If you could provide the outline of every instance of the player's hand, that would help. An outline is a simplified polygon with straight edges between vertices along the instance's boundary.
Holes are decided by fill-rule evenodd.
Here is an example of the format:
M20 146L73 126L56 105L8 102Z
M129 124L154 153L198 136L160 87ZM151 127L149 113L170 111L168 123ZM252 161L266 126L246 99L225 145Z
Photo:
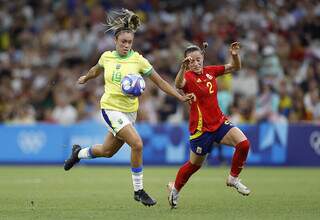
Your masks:
M182 100L180 101L187 102L190 104L194 101L196 101L196 95L195 97L194 93L191 93L187 94L183 96L182 95Z
M84 74L84 76L82 76L78 79L77 83L78 81L78 84L83 84L87 82L87 78Z
M182 62L181 67L184 69L188 69L188 66L189 64L192 60L193 59L189 56L185 58Z
M229 50L232 56L233 55L238 55L240 50L240 43L238 42L233 42L230 46Z

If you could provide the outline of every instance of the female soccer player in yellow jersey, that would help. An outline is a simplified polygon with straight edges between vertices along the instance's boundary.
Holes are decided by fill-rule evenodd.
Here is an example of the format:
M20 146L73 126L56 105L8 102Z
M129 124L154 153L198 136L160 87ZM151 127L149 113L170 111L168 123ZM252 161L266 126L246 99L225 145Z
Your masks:
M78 79L78 84L84 84L89 80L97 77L104 70L105 90L100 102L103 117L109 130L103 144L99 144L86 148L82 148L78 145L73 146L71 155L65 162L64 169L69 170L82 159L86 159L100 157L112 157L126 142L131 148L131 164L132 178L134 190L134 199L147 206L152 206L156 204L156 200L150 197L143 189L143 170L142 155L143 143L139 135L133 125L136 119L138 107L138 98L131 98L123 94L121 90L121 81L123 77L130 73L139 73L143 76L148 77L162 90L168 94L171 95L184 102L189 101L193 95L182 96L164 80L158 74L144 57L131 49L134 37L134 34L140 23L139 17L127 9L123 9L107 16L107 31L114 31L116 51L107 51L102 54L97 64L90 69L86 75L82 76Z

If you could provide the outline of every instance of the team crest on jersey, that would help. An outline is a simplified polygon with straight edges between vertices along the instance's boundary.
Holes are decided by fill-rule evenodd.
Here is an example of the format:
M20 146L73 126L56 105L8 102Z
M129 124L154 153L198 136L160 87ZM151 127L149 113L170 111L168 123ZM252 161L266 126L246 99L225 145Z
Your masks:
M202 152L202 148L198 146L196 149L196 153L201 154Z
M196 82L198 83L202 82L202 81L199 77Z
M226 125L230 125L233 126L233 125L229 120L225 120L224 124Z
M118 71L121 67L121 65L120 64L116 64L116 68Z
M212 80L213 77L211 75L207 74L206 73L206 77L210 80Z
M122 119L118 119L118 123L121 124L123 123L123 120Z

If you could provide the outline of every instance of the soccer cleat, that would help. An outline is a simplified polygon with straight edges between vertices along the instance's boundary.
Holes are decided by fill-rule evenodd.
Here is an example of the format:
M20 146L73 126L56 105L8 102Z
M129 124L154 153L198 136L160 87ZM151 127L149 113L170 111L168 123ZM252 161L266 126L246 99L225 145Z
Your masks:
M78 154L81 149L82 148L78 145L73 145L72 150L72 152L70 156L67 160L65 160L64 166L64 170L66 171L71 169L74 165L80 161L79 157L78 159Z
M134 199L137 201L142 203L143 205L148 206L152 206L156 204L158 202L152 198L142 189L141 190L135 191L134 194Z
M227 186L236 188L239 193L245 196L248 196L250 193L251 192L250 189L243 184L242 184L240 179L236 177L232 177L230 174L226 182Z
M174 182L169 182L167 185L168 193L169 191L168 200L169 204L171 207L171 209L173 209L177 208L177 206L179 195L174 189Z

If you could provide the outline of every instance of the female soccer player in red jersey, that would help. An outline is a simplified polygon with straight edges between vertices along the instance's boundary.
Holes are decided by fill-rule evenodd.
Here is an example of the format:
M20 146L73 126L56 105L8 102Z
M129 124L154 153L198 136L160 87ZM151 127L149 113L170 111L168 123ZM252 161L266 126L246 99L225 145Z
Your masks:
M225 65L211 66L207 66L203 67L204 51L207 45L205 42L203 49L194 45L187 47L184 54L185 58L177 75L175 81L176 88L182 89L186 93L193 93L195 96L195 101L191 103L189 124L190 136L190 142L191 148L189 161L182 166L179 170L176 177L175 182L169 182L168 186L169 192L169 203L173 209L176 207L178 201L179 193L182 188L187 182L191 175L195 173L200 168L211 149L214 142L235 147L235 151L233 156L231 170L226 182L227 186L235 187L238 192L244 195L249 195L250 191L246 186L241 183L238 176L242 169L246 160L250 145L248 140L241 130L230 123L219 107L217 97L217 85L216 78L224 74L241 69L241 62L239 54L240 47L238 42L233 42L230 47L231 62Z

